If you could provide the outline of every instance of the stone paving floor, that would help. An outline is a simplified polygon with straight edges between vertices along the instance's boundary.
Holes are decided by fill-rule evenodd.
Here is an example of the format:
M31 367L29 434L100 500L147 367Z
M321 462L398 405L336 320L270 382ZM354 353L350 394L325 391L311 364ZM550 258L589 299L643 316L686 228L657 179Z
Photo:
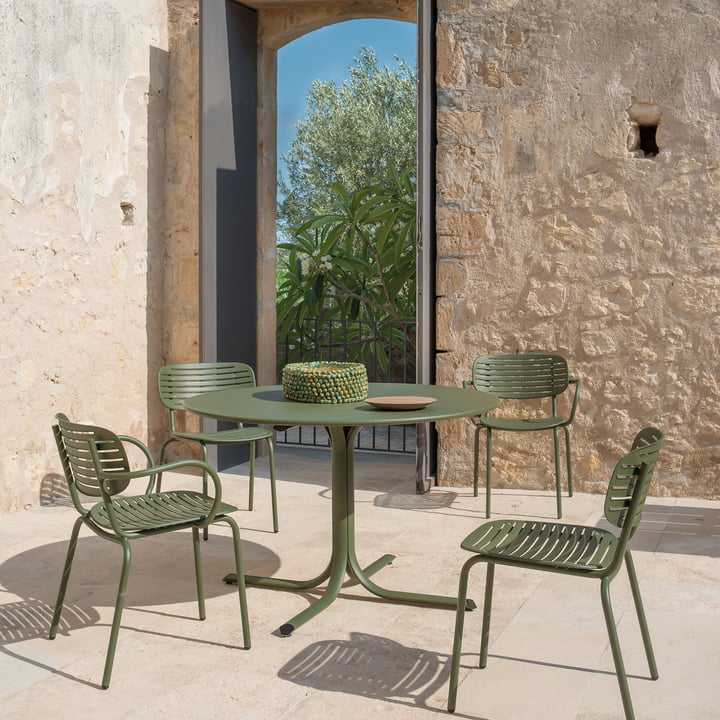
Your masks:
M286 639L274 633L279 626L318 597L318 592L248 588L253 647L242 651L237 593L220 579L233 565L229 532L219 526L203 546L207 604L207 621L197 621L190 533L175 533L135 543L127 600L110 690L99 689L120 565L119 548L84 531L79 542L60 634L51 642L47 633L67 541L76 512L66 502L59 477L46 477L40 507L0 518L0 711L3 719L192 719L205 717L251 720L388 717L401 719L444 718L454 617L452 611L384 602L348 581L336 602ZM598 583L500 567L497 572L488 668L477 669L481 613L468 614L456 717L483 720L614 720L624 718L600 606ZM716 720L720 712L720 502L650 497L633 549L660 672L660 680L650 681L625 575L613 582L613 597L637 720ZM438 487L422 497L414 494L413 464L394 456L362 457L357 464L356 522L359 560L364 564L391 550L398 558L374 577L381 586L453 595L464 556L459 540L484 520L482 502L467 488ZM309 578L326 567L330 534L329 466L324 451L300 455L285 451L278 458L280 533L270 533L269 491L262 479L257 481L255 511L238 513L247 573ZM494 495L495 516L553 518L555 501L552 493L498 490ZM580 494L565 501L565 521L592 524L601 522L602 496ZM225 498L245 508L247 485L244 467L223 476ZM484 578L481 569L471 578L471 595L481 604ZM178 487L198 482L196 477L177 475L165 478ZM259 475L267 478L267 465L259 462Z

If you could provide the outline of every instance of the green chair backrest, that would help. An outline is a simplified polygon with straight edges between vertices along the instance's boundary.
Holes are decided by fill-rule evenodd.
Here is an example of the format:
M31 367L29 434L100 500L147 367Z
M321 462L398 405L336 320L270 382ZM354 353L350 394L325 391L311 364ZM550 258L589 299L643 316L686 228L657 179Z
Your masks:
M623 536L629 540L634 534L638 526L664 436L661 431L653 427L648 427L639 432L634 439L632 450L618 462L613 472L606 495L604 509L605 518L610 524L623 529Z
M473 363L472 380L474 387L502 398L513 399L526 399L554 397L564 392L569 384L569 372L567 360L560 355L550 354L505 354L478 357Z
M93 443L99 464L100 473L118 471L126 471L130 469L127 455L120 439L112 432L101 427L71 423L64 414L60 413L55 416L58 422L53 428L54 435L73 502L81 513L85 512L81 505L78 493L96 497L103 496L100 488L101 480L93 455ZM109 480L103 478L109 495L114 495L125 490L130 480Z
M253 369L248 364L229 362L217 362L213 363L179 364L163 366L158 373L158 385L160 397L164 405L172 411L177 410L181 411L185 409L183 404L184 400L202 393L237 387L254 387L256 383Z

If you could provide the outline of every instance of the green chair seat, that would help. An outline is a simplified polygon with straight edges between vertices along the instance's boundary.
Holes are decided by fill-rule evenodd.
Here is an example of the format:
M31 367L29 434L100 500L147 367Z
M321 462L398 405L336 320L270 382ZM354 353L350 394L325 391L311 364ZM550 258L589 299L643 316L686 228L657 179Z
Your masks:
M565 418L557 417L535 418L524 419L502 418L487 416L482 419L482 425L487 428L517 432L529 432L554 429L562 427L565 422Z
M139 496L117 497L112 500L112 506L117 524L125 533L157 534L163 532L191 527L203 522L213 510L214 499L196 491L173 491ZM113 526L105 503L98 503L89 509L90 517L101 527L111 530ZM237 511L237 507L221 501L215 509L215 518Z
M509 564L530 567L535 565L574 571L584 574L605 570L613 559L617 538L613 533L606 530L577 525L521 520L497 520L485 524L466 537L460 546L465 550L493 558L496 563L501 564L507 559Z
M171 436L163 443L160 453L160 464L164 462L168 446L174 442L187 441L199 443L203 463L208 461L207 445L249 444L250 453L248 509L252 511L254 504L256 442L265 441L268 447L273 531L278 532L278 519L273 437L273 431L266 428L238 424L235 428L213 432L188 432L177 430L177 415L186 413L184 400L208 392L256 386L254 371L248 364L231 362L209 362L166 365L158 371L158 389L162 403L169 409ZM203 533L207 539L207 529Z
M557 517L562 518L562 496L559 441L559 429L564 431L568 489L568 494L572 497L572 469L569 426L573 422L579 398L580 380L570 377L567 360L558 354L524 354L489 355L478 357L473 363L472 380L463 382L464 386L491 393L502 399L528 401L527 406L550 400L551 415L528 418L505 417L486 414L470 419L475 426L473 484L474 495L478 496L479 468L479 435L484 429L486 436L486 518L491 516L492 460L493 430L516 432L553 431ZM558 397L564 394L571 384L576 387L568 415L558 415Z
M230 514L238 508L222 501L222 487L217 473L209 464L196 460L183 460L155 466L149 449L140 441L127 436L119 436L102 427L70 423L65 415L59 413L53 431L73 504L79 515L72 530L49 635L54 640L58 630L80 530L83 525L102 538L122 546L123 561L102 682L103 689L109 687L123 609L131 561L131 542L148 536L186 529L192 530L199 619L205 619L205 604L199 532L211 524L222 522L230 526L234 551L244 648L250 649L250 630L248 617L239 528ZM212 480L213 494L191 490L156 492L156 485L161 473L186 468L201 469L205 485L207 476ZM123 443L131 443L145 455L147 468L131 471ZM137 495L122 495L134 480L147 478L145 493ZM82 503L81 495L102 498L88 510Z
M626 718L634 720L634 713L610 597L610 584L624 564L627 570L651 678L657 680L658 672L632 557L628 544L640 523L642 512L663 439L663 433L650 426L638 433L629 452L616 464L606 493L604 511L606 521L620 530L619 534L600 528L550 522L516 519L497 520L485 523L468 535L461 543L461 548L473 554L463 565L460 575L450 676L448 711L455 712L470 570L480 561L487 564L479 666L483 669L487 664L495 566L503 565L600 580L601 602Z
M244 427L206 433L200 432L195 433L191 432L174 432L173 437L177 439L193 441L209 444L237 444L254 442L261 440L272 439L273 432L264 428L258 427Z

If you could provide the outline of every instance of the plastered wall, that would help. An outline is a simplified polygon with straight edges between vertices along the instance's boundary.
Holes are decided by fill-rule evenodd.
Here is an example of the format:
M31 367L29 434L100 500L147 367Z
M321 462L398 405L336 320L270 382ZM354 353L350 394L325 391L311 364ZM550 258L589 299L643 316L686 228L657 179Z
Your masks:
M167 138L194 133L180 126L177 113L169 112L168 3L158 0L92 2L75 0L5 0L0 18L3 51L0 55L0 269L2 280L1 343L4 409L0 418L0 513L51 501L60 468L50 429L56 411L147 439L149 425L162 432L154 375L163 359L164 305L175 284L183 266L170 244L176 223L186 234L192 231L191 211L167 213L166 194L185 193L194 161L188 152L180 166L167 151ZM180 313L183 305L172 304L167 316ZM171 12L184 12L182 2L171 3ZM195 174L189 203L195 202ZM184 345L192 356L192 339Z

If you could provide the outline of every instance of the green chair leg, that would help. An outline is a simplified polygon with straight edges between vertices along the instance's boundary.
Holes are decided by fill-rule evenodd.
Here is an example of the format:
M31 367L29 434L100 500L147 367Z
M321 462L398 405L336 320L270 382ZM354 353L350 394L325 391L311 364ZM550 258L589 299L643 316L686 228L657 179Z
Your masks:
M659 676L653 649L638 583L633 560L629 549L625 554L625 561L631 587L635 606L651 677L655 681Z
M274 444L271 438L268 438L269 462L271 493L271 499L273 523L273 530L276 534L279 529L277 503L277 494L275 472L275 465Z
M273 532L278 533L279 527L277 505L277 494L275 476L275 468L274 445L271 438L267 438L269 461L272 511L273 525ZM253 509L255 478L255 460L256 454L254 442L250 444L249 494L248 508L251 512Z
M479 438L482 426L478 425L475 427L474 448L474 465L473 480L474 496L478 497L479 471Z
M130 543L125 539L122 540L123 552L123 562L114 613L102 682L102 688L105 689L109 688L120 625L124 604L131 559L131 554Z
M572 470L571 453L570 432L569 427L565 426L563 427L565 438L565 446L567 470L568 492L569 497L573 496Z
M208 487L208 479L207 471L203 469L202 480L202 491L204 495L207 495ZM199 443L201 450L201 459L204 463L208 462L207 446L203 442ZM203 540L206 541L208 540L209 531L207 525L203 530Z
M561 467L559 441L559 432L558 428L553 428L553 435L555 462L556 494L557 517L562 519L562 496Z
M608 578L602 578L601 583L601 599L611 648L618 682L621 694L626 720L635 720L635 717L629 690L624 663L619 642L614 616L611 603L609 590L610 582Z
M249 465L249 491L248 510L252 512L254 504L254 491L255 469L255 454L256 456L255 442L251 442L249 449L250 454Z
M241 614L241 622L243 635L244 649L250 649L251 645L251 637L246 595L246 585L242 561L240 532L237 523L229 515L222 518L218 518L218 521L225 521L232 529L235 559L235 567Z
M82 519L80 516L74 523L68 548L60 586L50 629L49 638L53 640L56 636L64 603L65 596L75 552L80 528L82 524Z
M161 465L165 463L166 453L167 447L172 443L177 440L174 438L170 438L162 444L160 451L159 460L159 464ZM158 473L156 478L156 482L155 491L159 493L161 490L162 477L162 473Z
M491 483L492 461L492 431L490 427L486 427L486 518L490 518L491 512Z
M488 563L487 567L482 629L481 636L481 648L479 662L479 667L484 669L487 665L490 624L492 605L492 600L495 563Z
M456 704L459 674L459 670L462 648L463 633L467 599L467 594L469 573L472 567L476 562L476 558L470 558L463 566L460 576L456 612L454 639L451 661L448 702L447 707L448 712L454 712Z
M193 527L192 529L195 570L197 591L199 620L205 620L206 616L204 592L204 587L202 565L200 544L199 537L199 531L197 527Z

